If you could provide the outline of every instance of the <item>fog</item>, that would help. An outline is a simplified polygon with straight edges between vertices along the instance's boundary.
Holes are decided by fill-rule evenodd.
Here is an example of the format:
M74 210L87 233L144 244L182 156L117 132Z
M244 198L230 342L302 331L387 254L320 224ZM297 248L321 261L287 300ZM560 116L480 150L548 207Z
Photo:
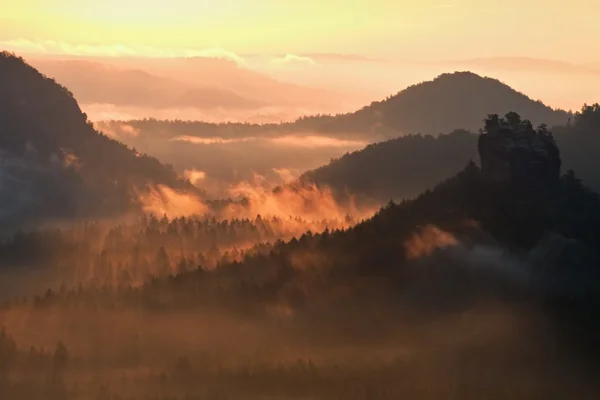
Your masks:
M231 132L228 137L214 136L201 130L190 130L190 134L181 134L182 125L163 124L159 128L149 125L147 129L132 126L126 122L108 121L95 123L98 130L127 144L140 152L150 154L158 158L163 162L172 164L178 172L190 178L196 186L206 191L209 198L226 198L230 195L231 185L236 185L242 182L256 181L256 177L262 177L258 180L268 182L273 188L279 184L287 183L304 172L318 167L348 152L361 149L368 144L367 140L335 138L313 132L298 132L290 133L274 131L270 132L258 132L253 136L246 136L242 133Z
M135 289L87 283L77 289L62 288L24 301L18 298L0 310L0 318L6 331L0 335L0 348L7 357L10 374L4 372L2 386L11 381L13 395L25 399L43 392L48 399L83 398L167 398L258 398L262 396L366 399L405 396L424 398L477 398L484 393L487 398L546 398L550 396L587 398L597 391L597 381L583 379L583 364L569 354L550 327L552 321L536 304L529 288L534 269L517 268L530 273L527 279L514 279L517 261L492 242L466 243L456 234L431 225L416 229L403 245L412 252L404 273L412 277L408 282L393 276L328 278L343 254L320 252L318 246L285 255L292 269L285 278L266 266L248 271L226 264L212 271L190 269L181 277L163 281L153 280ZM281 283L274 295L263 297L277 281Z

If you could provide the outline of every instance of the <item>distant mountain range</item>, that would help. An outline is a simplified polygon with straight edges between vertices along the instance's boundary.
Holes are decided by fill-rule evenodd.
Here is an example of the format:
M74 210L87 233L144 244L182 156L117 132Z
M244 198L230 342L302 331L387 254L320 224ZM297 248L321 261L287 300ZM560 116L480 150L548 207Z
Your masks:
M221 107L234 109L259 107L265 104L237 94L229 90L213 85L196 85L153 74L140 69L126 69L91 61L81 60L49 61L34 61L46 75L53 77L70 89L80 103L92 103L113 104L117 106L135 106L153 108L176 108L195 107L201 109L207 109Z
M376 102L349 114L304 116L294 122L279 124L212 124L203 122L182 124L172 121L151 121L163 132L173 131L173 137L182 134L180 130L185 130L185 134L202 137L227 136L272 135L279 133L316 133L339 137L348 137L366 139L374 142L413 133L432 134L448 133L456 129L476 131L479 127L483 118L490 113L504 114L511 111L530 116L534 124L546 123L550 126L565 124L569 118L569 113L563 110L556 110L530 98L495 79L483 77L469 72L458 72L450 74L443 74L433 80L413 85L386 99ZM148 127L148 122L126 121L137 128Z
M290 120L302 114L302 110L341 110L343 101L348 100L348 95L342 92L309 87L277 80L261 73L244 68L229 60L196 57L186 58L145 59L123 58L88 58L58 59L48 58L30 59L31 64L45 74L57 80L69 88L83 106L112 105L121 109L134 108L145 116L161 115L158 110L169 110L176 115L192 115L195 119L202 115L213 116L210 120L240 120L239 116L258 119L271 117L270 121ZM351 104L361 104L354 99Z

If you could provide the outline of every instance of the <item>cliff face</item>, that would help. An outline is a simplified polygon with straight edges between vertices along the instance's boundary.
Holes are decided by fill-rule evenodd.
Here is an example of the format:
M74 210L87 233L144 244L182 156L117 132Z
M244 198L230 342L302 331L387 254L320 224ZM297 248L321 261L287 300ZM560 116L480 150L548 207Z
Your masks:
M516 113L508 113L505 118L500 118L496 115L491 115L486 121L486 125L479 138L478 149L480 154L482 175L486 181L500 188L512 189L518 192L529 192L551 186L558 181L560 174L561 161L558 149L550 132L543 125L537 130L533 129L529 120L522 121Z

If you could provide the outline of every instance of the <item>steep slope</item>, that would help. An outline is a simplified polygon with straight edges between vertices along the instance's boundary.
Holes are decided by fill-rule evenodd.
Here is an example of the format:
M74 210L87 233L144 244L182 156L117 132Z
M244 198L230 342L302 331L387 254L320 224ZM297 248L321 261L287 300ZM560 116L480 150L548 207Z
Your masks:
M510 111L530 116L532 123L537 124L544 122L551 126L566 123L570 114L564 111L551 109L539 101L535 101L495 79L480 76L470 72L457 72L440 75L433 80L413 85L382 101L375 102L353 113L335 116L326 116L308 117L297 121L296 125L323 131L362 131L394 138L400 134L417 133L436 135L456 129L477 130L481 123L481 116L490 113L503 115Z
M114 215L136 208L137 198L136 191L141 190L148 184L162 184L177 188L192 188L188 181L180 180L172 168L166 167L154 158L139 154L126 146L95 131L69 91L52 80L44 76L21 59L9 53L0 53L0 156L0 196L2 200L0 214L5 229L10 222L92 215Z

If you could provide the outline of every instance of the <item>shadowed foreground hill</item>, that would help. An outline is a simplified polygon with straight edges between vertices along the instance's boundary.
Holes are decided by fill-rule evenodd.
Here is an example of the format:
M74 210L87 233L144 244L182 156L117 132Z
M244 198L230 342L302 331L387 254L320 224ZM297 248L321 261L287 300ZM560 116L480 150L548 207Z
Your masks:
M0 220L6 228L11 221L36 220L44 218L65 218L77 216L102 216L115 215L136 208L136 190L143 190L147 184L162 184L177 188L187 188L191 186L187 181L182 181L172 169L163 165L154 158L139 154L126 146L95 131L69 91L52 80L44 76L21 59L9 53L0 53L0 200Z

